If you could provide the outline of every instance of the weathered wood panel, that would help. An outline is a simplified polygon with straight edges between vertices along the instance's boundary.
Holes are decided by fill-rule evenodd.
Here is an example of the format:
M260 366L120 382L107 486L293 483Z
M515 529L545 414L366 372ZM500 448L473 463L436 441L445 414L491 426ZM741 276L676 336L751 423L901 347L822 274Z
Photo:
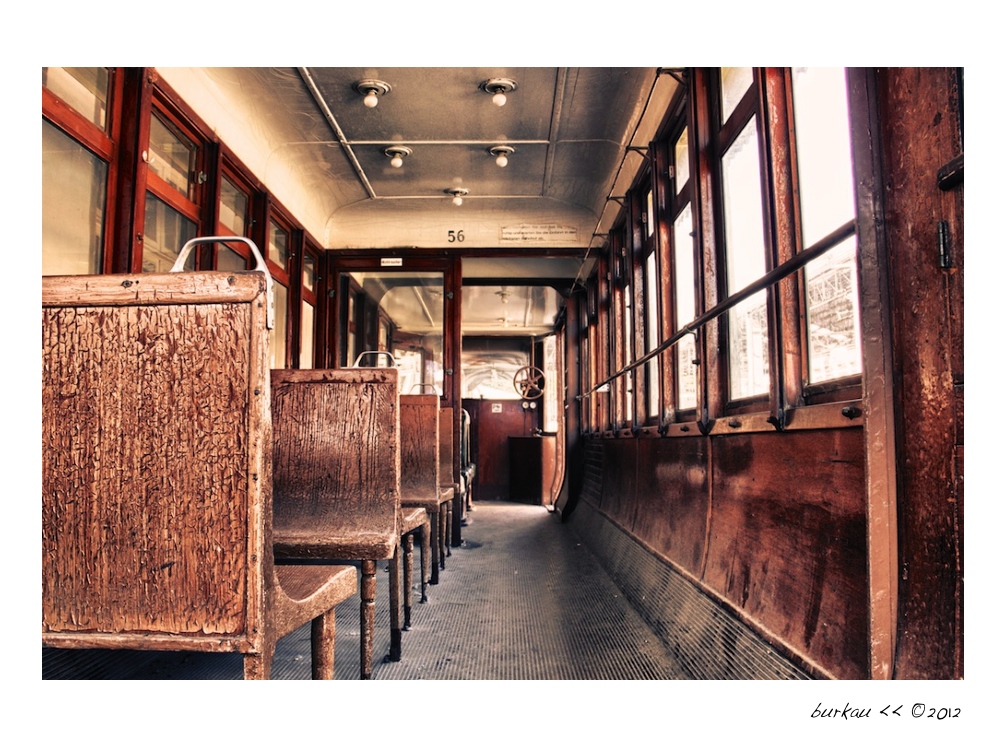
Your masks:
M860 429L725 436L713 441L711 517L704 582L752 620L841 679L867 678L867 558L862 433Z
M427 500L436 502L440 492L440 430L439 399L435 394L415 395L408 394L400 396L400 443L401 465L400 492L405 501Z
M43 495L55 501L43 503L42 534L43 630L145 633L238 634L246 628L249 470L247 436L249 373L247 344L234 332L247 331L247 305L194 305L186 307L131 307L113 316L95 308L43 309Z
M637 504L634 531L636 537L678 566L699 578L704 565L709 512L708 473L708 438L699 437L689 439L643 440L637 441L639 473L637 480Z
M636 441L630 439L610 440L605 442L605 458L603 484L600 509L609 517L629 532L633 531L636 503Z
M899 624L894 677L912 679L952 679L963 674L955 655L961 650L962 534L959 487L954 458L959 430L956 387L964 384L963 345L963 224L963 187L942 191L937 182L937 171L962 153L954 68L887 68L880 74L880 113L883 125L886 218L895 363L898 475L899 571ZM950 233L951 267L942 267L938 235L942 221Z
M274 512L275 548L278 556L353 559L391 559L398 537L397 514L400 501L400 460L396 370L387 369L356 370L275 370L271 372L274 428Z

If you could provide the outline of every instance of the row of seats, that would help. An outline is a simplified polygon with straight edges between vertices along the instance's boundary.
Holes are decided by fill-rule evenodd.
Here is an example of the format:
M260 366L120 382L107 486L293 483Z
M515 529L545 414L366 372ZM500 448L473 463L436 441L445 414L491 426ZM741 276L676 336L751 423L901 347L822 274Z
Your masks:
M266 273L185 273L43 278L43 506L42 531L43 645L54 647L183 650L242 653L245 679L269 678L276 640L311 621L314 678L333 678L336 606L359 593L362 618L361 678L371 677L376 564L389 561L392 635L389 658L401 658L401 631L410 623L413 537L421 539L421 599L450 554L448 525L457 490L451 472L451 418L433 396L401 396L396 369L269 370L268 363L269 278Z

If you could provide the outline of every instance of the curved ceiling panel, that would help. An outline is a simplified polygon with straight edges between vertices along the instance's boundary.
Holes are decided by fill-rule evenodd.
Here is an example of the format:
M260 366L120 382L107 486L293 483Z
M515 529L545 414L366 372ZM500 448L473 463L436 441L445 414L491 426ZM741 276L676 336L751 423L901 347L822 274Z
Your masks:
M644 162L634 149L645 149L677 90L677 80L660 68L372 68L165 68L158 72L196 110L216 113L208 124L279 201L307 213L294 217L327 248L443 247L460 230L468 247L590 247L596 235L606 233L620 206L608 198L630 182ZM376 106L368 107L354 84L370 78L387 84ZM507 79L517 84L500 108L482 85L491 79ZM407 148L400 167L393 167L385 150L393 145ZM453 206L446 191L455 187L469 191L462 206ZM506 167L498 166L490 147L510 146Z

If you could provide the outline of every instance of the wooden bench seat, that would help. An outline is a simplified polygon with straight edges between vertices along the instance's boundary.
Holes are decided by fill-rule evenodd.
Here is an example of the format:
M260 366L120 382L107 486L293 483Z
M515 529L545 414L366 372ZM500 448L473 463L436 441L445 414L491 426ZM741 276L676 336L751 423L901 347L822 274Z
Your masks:
M420 507L425 509L430 519L431 576L430 584L439 583L439 570L444 566L444 526L454 493L453 486L442 488L440 480L439 444L440 440L440 418L439 397L435 394L408 394L400 396L401 500L403 507Z
M243 653L245 679L269 678L277 639L312 621L312 677L333 678L336 605L358 592L356 570L348 565L326 565L297 570L275 568L272 544L272 441L267 319L269 279L264 271L49 277L42 278L42 643L48 647L233 652Z
M400 583L399 572L401 537L405 546L412 530L423 529L430 523L426 514L405 513L400 503L400 447L398 371L392 368L273 370L272 376L274 437L274 537L277 562L343 560L359 561L361 569L361 678L371 677L376 590L376 561L390 561L390 660L401 659Z

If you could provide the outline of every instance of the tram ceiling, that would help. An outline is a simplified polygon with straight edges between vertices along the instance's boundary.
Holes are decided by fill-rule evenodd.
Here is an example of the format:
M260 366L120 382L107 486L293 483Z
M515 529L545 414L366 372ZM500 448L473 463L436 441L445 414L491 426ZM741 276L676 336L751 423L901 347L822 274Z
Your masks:
M653 139L679 84L675 69L655 68L164 68L157 71L186 100L196 104L211 98L218 121L209 123L232 150L286 205L307 206L311 215L296 217L330 249L454 248L528 252L579 247L584 258L589 248L599 246L621 208L610 196L622 196L643 166L645 146ZM516 84L503 106L495 105L490 80ZM365 94L375 89L378 105L366 107ZM461 206L453 204L451 190L465 191ZM501 151L508 164L499 167Z

